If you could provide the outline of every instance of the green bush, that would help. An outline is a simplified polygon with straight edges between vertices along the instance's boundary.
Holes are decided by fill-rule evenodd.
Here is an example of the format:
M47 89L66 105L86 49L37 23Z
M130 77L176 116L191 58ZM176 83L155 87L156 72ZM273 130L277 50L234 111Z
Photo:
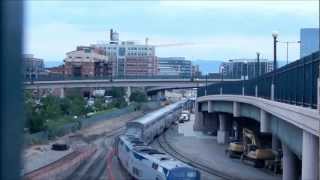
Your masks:
M130 98L129 96L130 101L135 102L141 103L142 102L146 102L147 100L147 96L144 92L140 91L135 91L131 93Z

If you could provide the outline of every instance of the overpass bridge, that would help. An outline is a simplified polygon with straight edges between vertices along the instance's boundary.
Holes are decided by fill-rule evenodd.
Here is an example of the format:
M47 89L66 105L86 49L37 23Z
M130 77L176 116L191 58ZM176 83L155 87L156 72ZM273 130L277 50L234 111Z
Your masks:
M130 87L156 87L161 89L159 90L169 89L182 88L199 87L204 86L207 84L211 84L221 82L221 79L211 79L205 78L207 79L201 78L194 79L178 78L173 78L163 77L159 76L154 78L131 79L114 79L97 77L97 78L66 79L46 79L31 81L24 81L24 88L33 90L44 89L60 89L61 96L64 96L64 90L68 88L95 88L118 87L128 87L128 91L131 92ZM237 81L239 79L222 79L227 82Z
M259 124L258 131L272 134L272 146L273 150L282 149L283 153L283 180L290 180L299 179L308 180L314 180L319 178L319 156L320 112L320 87L319 70L320 54L318 52L311 55L255 79L245 81L223 82L210 85L198 88L198 96L196 100L196 122L194 125L194 130L207 131L217 131L217 141L222 144L227 143L230 132L234 127L234 122L241 122L251 120ZM302 168L301 175L298 170L298 167Z

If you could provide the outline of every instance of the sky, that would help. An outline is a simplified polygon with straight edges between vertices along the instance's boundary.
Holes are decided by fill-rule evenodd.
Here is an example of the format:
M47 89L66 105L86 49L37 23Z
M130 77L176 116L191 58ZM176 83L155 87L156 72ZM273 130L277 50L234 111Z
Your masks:
M223 1L153 1L82 1L57 1L49 0L45 1L31 0L25 2L24 41L24 53L34 54L37 58L42 58L46 61L62 61L65 57L65 53L73 50L79 45L88 45L109 40L109 32L111 28L119 32L120 40L132 40L143 43L145 38L149 37L149 44L158 45L176 43L184 43L188 45L180 46L156 47L156 55L160 57L181 56L193 60L199 59L223 61L235 58L256 58L256 52L260 52L262 57L272 59L273 48L271 35L275 30L279 35L279 41L299 41L301 28L319 27L319 5L317 1L306 0L302 1ZM289 61L299 59L299 44L290 44L289 49ZM278 49L278 59L286 60L286 45L280 43Z

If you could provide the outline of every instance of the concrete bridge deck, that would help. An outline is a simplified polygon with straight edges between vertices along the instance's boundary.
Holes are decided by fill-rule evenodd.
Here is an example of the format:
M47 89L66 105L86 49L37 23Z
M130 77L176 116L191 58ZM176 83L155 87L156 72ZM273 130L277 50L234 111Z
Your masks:
M283 179L287 180L298 179L299 176L304 180L309 180L318 179L319 171L319 150L320 118L320 114L318 110L274 101L253 96L233 95L209 95L197 98L196 103L196 122L194 128L199 130L210 127L213 130L217 130L218 134L217 141L222 144L226 143L228 132L233 127L228 127L236 117L243 117L252 119L259 123L260 127L260 132L267 133L272 133L273 137L272 142L274 149L282 148L283 154ZM299 166L299 158L301 161L302 172L300 176L297 170Z

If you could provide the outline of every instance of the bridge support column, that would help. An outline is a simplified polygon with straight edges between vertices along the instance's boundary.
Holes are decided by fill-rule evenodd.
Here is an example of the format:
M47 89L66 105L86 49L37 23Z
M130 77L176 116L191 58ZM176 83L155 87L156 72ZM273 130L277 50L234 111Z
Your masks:
M272 82L271 87L271 100L275 100L275 86Z
M280 150L280 144L281 146L280 142L281 143L279 139L276 134L272 134L272 150L277 151L279 148Z
M297 159L295 155L294 154L285 143L282 144L283 156L283 172L282 179L285 180L297 180L298 178L297 167L298 169Z
M260 132L264 133L271 132L271 122L269 114L265 111L261 109L260 110Z
M242 94L244 97L245 93L245 89L246 88L242 87Z
M258 97L258 86L256 84L255 89L255 97Z
M223 93L223 89L224 88L220 87L220 95L224 94Z
M65 89L64 88L60 88L60 98L64 98L65 96Z
M199 102L195 101L195 122L193 126L193 128L195 131L199 131L203 129L203 121L204 121L203 117L203 113L200 111L199 110L199 106L200 106Z
M318 163L319 155L319 142L318 137L306 131L303 131L303 135L302 158L302 175L301 179L310 180L308 179L312 180L315 179L315 180L319 178L319 161Z
M240 115L240 103L236 102L233 102L233 116L235 117L239 117Z
M228 135L229 135L226 129L227 123L227 115L223 114L219 114L218 116L219 120L219 129L217 135L217 140L219 144L226 144L228 140Z
M126 98L125 98L128 104L130 101L131 92L131 88L129 85L126 90Z

